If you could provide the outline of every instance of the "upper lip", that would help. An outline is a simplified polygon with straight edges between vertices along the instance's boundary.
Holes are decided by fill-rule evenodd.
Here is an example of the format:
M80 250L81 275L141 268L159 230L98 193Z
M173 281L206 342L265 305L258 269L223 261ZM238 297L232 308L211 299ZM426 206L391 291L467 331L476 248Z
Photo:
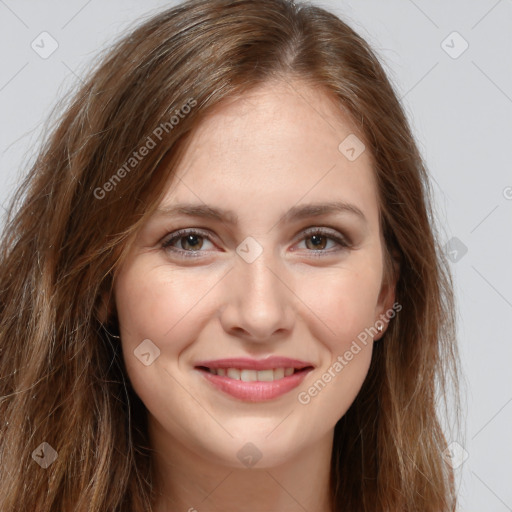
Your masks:
M226 368L231 368L257 370L264 370L278 368L289 368L302 369L308 367L313 367L312 363L305 361L278 356L273 356L263 359L241 358L232 358L201 361L195 364L195 367L205 367L211 369Z

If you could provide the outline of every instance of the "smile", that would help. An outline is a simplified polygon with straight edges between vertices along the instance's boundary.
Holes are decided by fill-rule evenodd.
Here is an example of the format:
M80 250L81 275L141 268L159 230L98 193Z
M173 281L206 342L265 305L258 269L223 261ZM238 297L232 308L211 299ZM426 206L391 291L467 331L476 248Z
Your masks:
M264 360L240 359L228 359L202 362L195 367L212 387L239 400L250 402L257 402L269 400L282 396L298 386L309 372L313 370L313 365L306 362L284 358L272 357Z

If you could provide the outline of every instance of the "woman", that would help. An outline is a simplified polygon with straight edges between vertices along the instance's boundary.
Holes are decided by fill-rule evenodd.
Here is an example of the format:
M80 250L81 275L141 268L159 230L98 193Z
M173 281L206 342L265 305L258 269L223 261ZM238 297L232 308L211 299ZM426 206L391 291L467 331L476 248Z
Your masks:
M298 511L453 511L456 505L453 473L444 456L448 444L437 416L437 396L445 396L448 373L457 374L451 282L432 227L427 175L405 116L384 71L367 43L337 17L317 7L280 0L191 0L161 13L141 25L111 48L66 109L12 203L2 240L0 361L1 367L0 510L81 511Z

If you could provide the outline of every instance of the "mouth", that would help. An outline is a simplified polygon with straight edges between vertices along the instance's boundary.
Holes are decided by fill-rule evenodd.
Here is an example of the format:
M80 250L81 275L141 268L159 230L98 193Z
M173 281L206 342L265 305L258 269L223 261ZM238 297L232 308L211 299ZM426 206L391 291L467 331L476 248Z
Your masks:
M315 368L311 363L285 358L270 357L264 360L240 359L229 359L201 362L194 367L214 388L239 400L250 402L259 402L274 399L289 392L300 384L308 373Z

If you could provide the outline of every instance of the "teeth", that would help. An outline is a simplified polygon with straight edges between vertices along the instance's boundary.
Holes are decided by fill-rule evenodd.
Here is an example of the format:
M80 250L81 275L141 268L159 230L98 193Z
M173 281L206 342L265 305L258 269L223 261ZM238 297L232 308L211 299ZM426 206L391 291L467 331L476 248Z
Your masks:
M237 380L240 380L241 376L241 370L233 368L228 368L227 371L227 377Z
M280 379L284 378L284 373L285 369L283 368L276 368L278 369L274 369L274 379Z
M292 367L288 368L279 368L256 371L256 370L229 368L210 369L209 371L214 374L221 376L226 376L229 378L246 382L251 382L260 381L269 382L281 379L287 376L291 376L296 370Z
M258 372L254 370L250 370L244 369L245 370L241 370L240 379L241 381L248 382L252 382L257 380L257 374Z
M270 369L268 370L257 371L257 379L255 380L262 381L273 381L275 377L274 374L274 370Z

